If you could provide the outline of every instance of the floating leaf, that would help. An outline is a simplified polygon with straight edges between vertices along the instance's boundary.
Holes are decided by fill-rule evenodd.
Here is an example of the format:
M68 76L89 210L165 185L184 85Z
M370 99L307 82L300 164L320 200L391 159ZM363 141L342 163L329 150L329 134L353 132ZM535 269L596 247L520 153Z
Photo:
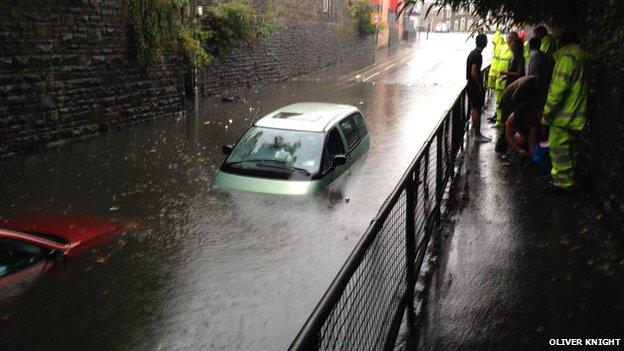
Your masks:
M106 263L108 258L104 256L100 256L95 259L96 264L97 263L102 264Z

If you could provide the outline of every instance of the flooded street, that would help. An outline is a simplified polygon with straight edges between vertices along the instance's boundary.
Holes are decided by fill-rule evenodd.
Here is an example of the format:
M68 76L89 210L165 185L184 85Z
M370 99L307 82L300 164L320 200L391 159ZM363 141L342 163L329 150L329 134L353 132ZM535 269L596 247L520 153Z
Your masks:
M6 349L107 349L140 349L281 350L286 349L432 129L465 83L465 59L474 44L465 34L440 34L400 51L391 61L339 81L327 79L272 84L239 93L241 99L227 104L218 98L203 99L190 108L187 118L161 120L107 133L101 137L25 156L17 156L0 161L0 218L41 215L102 217L122 221L128 228L114 244L53 267L48 273L18 289L0 291L0 336ZM333 102L360 107L370 132L371 150L360 162L326 191L315 197L304 198L229 192L211 187L212 179L224 158L220 146L235 143L256 117L288 104L302 101Z

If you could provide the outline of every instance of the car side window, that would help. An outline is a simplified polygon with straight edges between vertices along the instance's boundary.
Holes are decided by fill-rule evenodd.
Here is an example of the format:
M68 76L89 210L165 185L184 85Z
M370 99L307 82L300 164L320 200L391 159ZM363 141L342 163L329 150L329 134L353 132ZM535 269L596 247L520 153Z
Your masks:
M353 118L352 116L348 116L339 122L339 125L345 136L347 143L349 147L353 147L359 138L359 133Z
M40 257L44 254L44 249L31 244L8 239L0 238L0 277L9 273L26 268L37 262Z
M358 131L360 137L364 136L367 132L366 126L362 116L360 113L354 113L352 116L355 122L356 127Z
M330 168L333 156L345 153L344 147L339 133L336 128L332 128L328 134L326 145L324 149L324 153L323 170Z

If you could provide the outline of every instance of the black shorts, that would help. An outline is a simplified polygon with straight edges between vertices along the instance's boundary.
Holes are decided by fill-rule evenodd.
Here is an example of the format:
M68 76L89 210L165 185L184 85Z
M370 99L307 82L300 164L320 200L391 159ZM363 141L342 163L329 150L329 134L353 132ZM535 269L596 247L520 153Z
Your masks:
M480 109L484 106L485 98L485 93L484 91L480 91L477 87L471 85L467 85L467 93L468 97L469 107L471 110L476 108Z

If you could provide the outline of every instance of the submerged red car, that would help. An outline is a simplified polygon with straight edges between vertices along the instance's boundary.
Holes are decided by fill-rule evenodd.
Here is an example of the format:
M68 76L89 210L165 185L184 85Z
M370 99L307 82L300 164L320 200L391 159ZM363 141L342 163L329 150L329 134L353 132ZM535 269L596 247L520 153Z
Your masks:
M87 250L107 244L121 232L124 226L119 222L98 218L70 217L23 217L0 221L0 288L33 276L38 276L46 271L57 262L76 255Z

